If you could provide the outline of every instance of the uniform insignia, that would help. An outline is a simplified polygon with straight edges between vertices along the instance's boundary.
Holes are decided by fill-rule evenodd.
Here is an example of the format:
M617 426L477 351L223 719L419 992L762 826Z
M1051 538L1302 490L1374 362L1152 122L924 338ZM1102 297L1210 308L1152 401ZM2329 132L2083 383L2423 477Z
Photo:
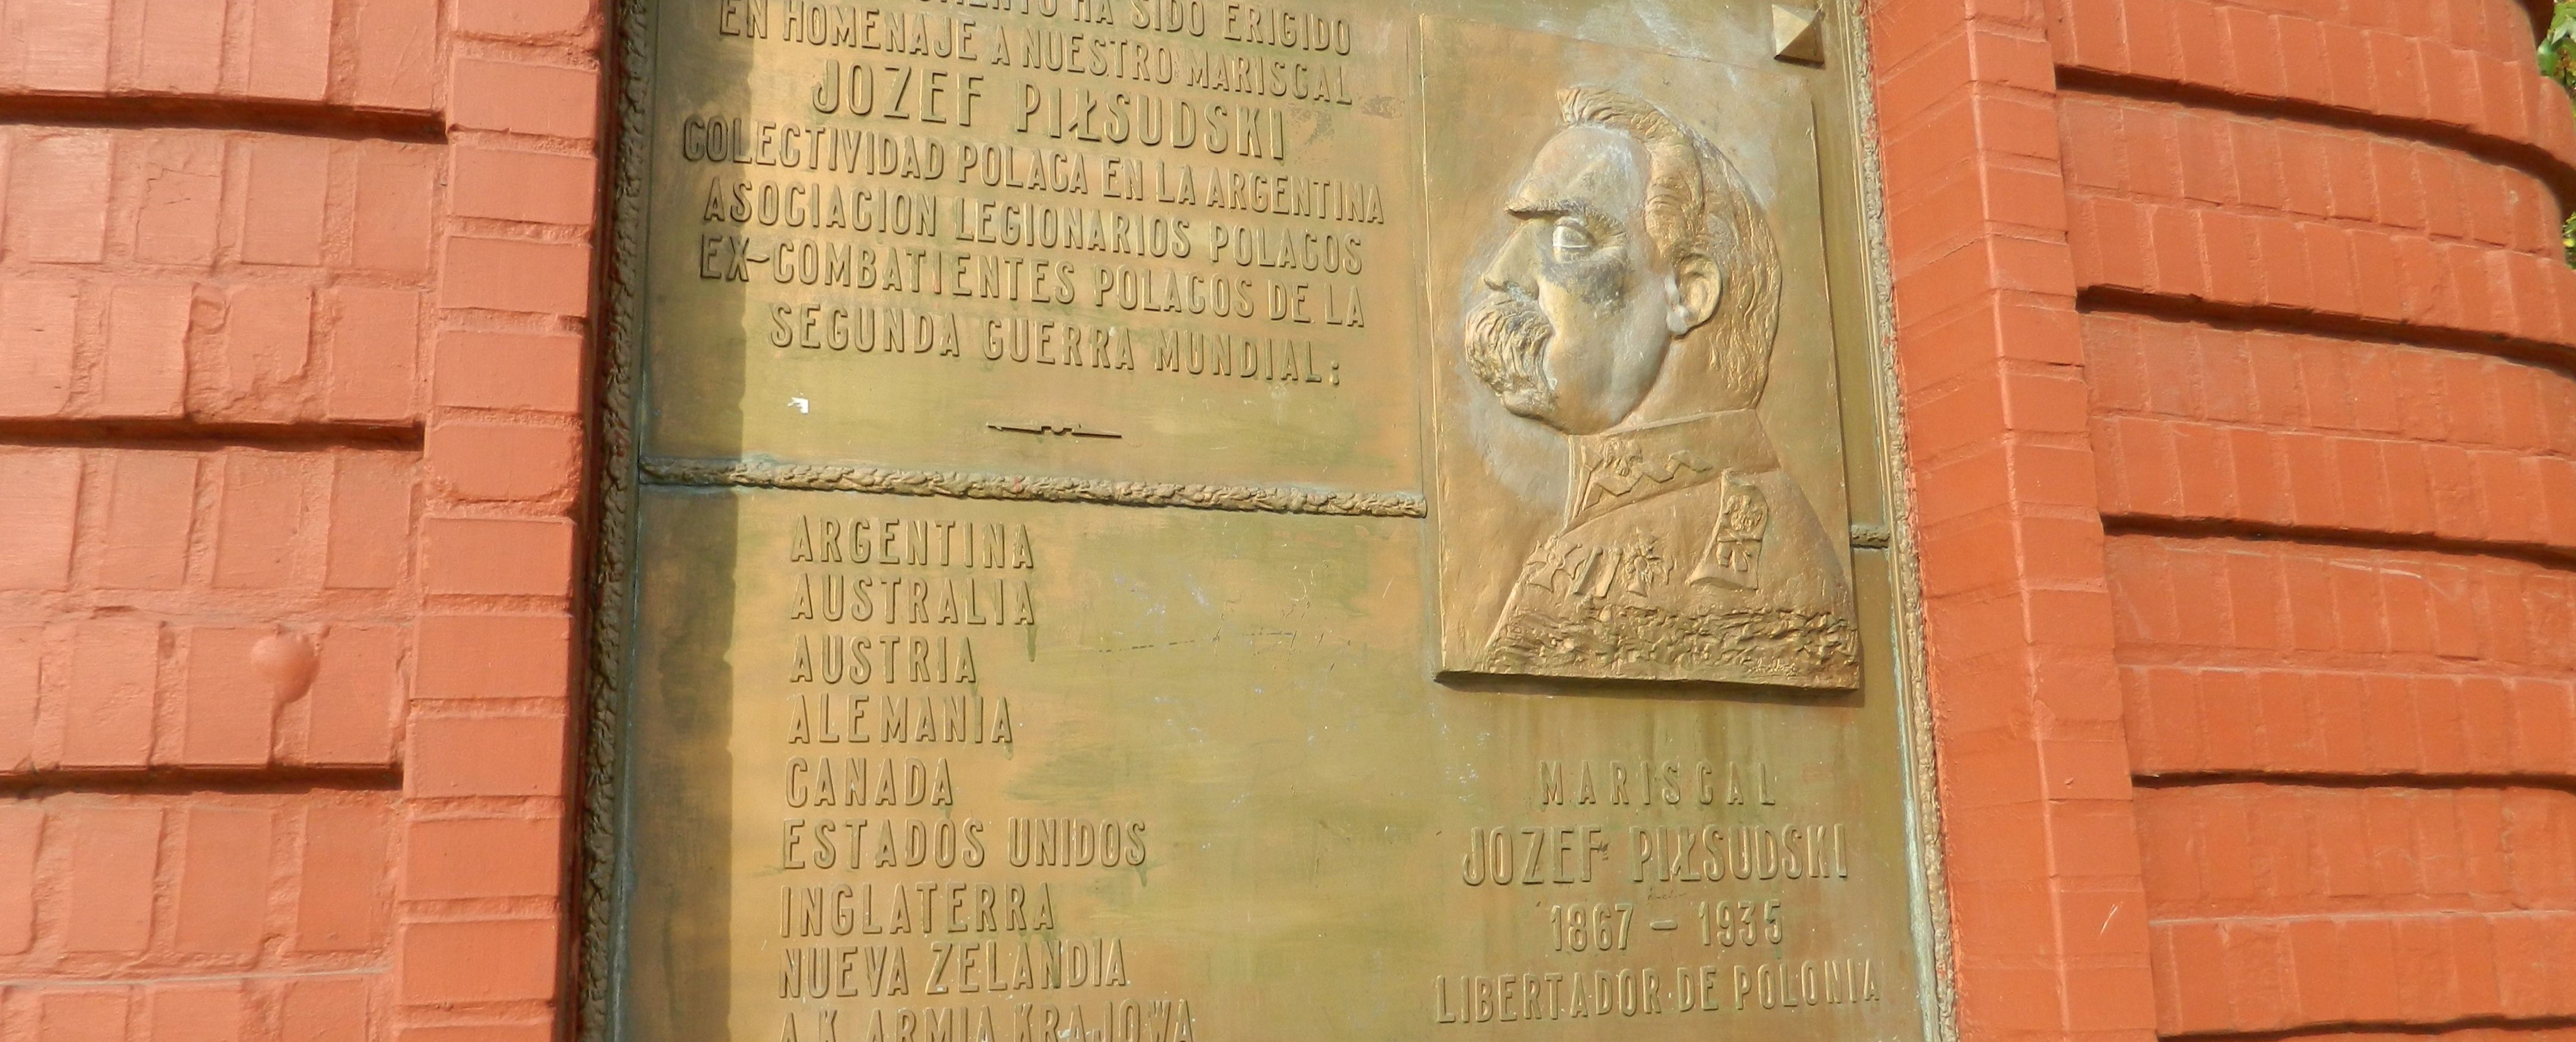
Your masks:
M1743 474L1729 470L1723 477L1723 490L1709 547L1689 580L1694 583L1712 583L1729 588L1751 590L1760 588L1760 557L1770 518L1767 499L1759 486Z

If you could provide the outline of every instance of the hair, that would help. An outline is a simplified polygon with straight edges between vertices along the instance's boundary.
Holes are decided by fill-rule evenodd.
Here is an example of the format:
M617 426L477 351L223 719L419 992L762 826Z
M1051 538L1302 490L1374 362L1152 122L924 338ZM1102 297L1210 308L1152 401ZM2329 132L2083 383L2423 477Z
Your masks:
M1593 125L1621 131L1639 143L1650 158L1643 223L1668 264L1702 259L1721 274L1720 299L1709 320L1680 337L1684 344L1700 350L1707 375L1715 377L1729 407L1748 408L1761 401L1778 324L1779 249L1767 219L1729 160L1705 137L1651 102L1601 86L1576 86L1559 92L1561 117L1566 126Z

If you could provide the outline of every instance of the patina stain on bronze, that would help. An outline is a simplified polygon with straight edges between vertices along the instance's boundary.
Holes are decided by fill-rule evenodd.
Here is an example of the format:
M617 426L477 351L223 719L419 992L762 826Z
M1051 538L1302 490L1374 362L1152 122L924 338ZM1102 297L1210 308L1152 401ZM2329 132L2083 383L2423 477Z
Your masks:
M586 937L590 1037L638 1042L1151 1042L1272 1038L1924 1039L1938 1030L1897 613L1903 572L1852 528L1886 524L1851 86L1831 46L1823 68L1774 60L1770 4L1346 3L695 0L641 4L632 12L610 413L615 418L602 597L604 779L591 798L602 917Z

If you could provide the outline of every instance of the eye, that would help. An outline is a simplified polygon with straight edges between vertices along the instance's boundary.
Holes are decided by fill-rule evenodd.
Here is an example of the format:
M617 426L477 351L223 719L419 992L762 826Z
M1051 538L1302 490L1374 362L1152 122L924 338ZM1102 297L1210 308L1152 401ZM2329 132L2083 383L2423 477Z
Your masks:
M1561 254L1582 252L1591 249L1595 244L1590 232L1576 219L1567 218L1558 220L1553 227L1552 243L1555 250Z

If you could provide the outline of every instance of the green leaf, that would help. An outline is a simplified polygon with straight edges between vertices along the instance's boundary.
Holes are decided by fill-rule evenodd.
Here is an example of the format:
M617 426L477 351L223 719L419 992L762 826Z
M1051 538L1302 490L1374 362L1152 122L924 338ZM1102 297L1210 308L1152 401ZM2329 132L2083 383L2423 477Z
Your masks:
M2561 2L2555 7L2550 25L2536 51L2536 57L2542 73L2571 90L2576 90L2576 61L2571 61L2571 51L2576 51L2576 2Z

